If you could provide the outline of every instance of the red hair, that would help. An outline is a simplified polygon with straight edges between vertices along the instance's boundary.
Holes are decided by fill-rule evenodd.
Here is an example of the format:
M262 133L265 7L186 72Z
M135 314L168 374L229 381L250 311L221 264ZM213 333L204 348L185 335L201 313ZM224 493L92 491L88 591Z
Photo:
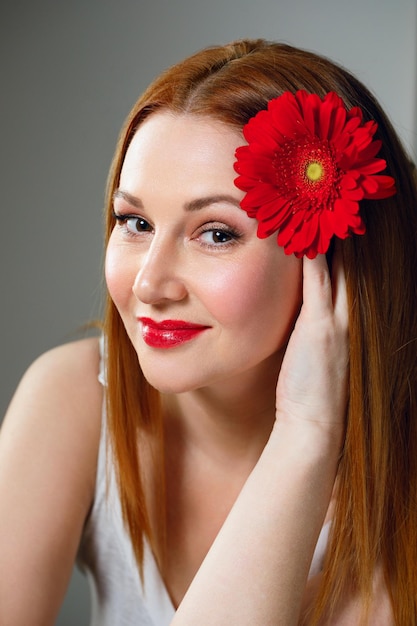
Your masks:
M331 90L340 95L347 107L361 106L365 120L374 119L378 124L378 135L384 144L380 155L387 160L389 174L395 178L398 191L394 197L379 201L363 201L361 210L367 227L366 235L340 241L346 273L350 314L350 387L346 439L337 477L336 507L324 571L322 588L316 603L316 614L329 613L348 588L360 592L366 602L370 596L375 566L382 562L397 624L407 626L416 622L417 610L417 279L417 200L411 165L390 123L369 91L349 73L321 56L285 45L257 40L248 40L203 50L169 69L152 83L135 105L120 136L108 184L107 215L107 239L114 227L111 206L127 147L141 122L149 115L160 109L212 118L239 129L271 100L286 91L304 90L322 96ZM163 531L151 528L149 512L150 505L143 486L138 441L150 441L159 491L158 518L164 528L163 430L158 394L143 377L136 354L114 305L108 298L105 327L108 344L108 419L123 512L139 565L143 557L143 537L147 537L157 555L162 555Z

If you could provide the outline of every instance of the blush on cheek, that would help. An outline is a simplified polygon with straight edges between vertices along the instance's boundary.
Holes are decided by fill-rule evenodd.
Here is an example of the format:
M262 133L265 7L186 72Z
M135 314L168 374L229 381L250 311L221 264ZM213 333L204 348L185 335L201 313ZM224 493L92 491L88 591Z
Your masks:
M123 301L127 286L127 280L126 271L122 269L123 265L119 254L112 247L110 243L106 251L105 264L105 279L110 296L117 306L119 305L120 301Z
M246 263L244 267L239 269L222 278L221 283L217 282L217 289L212 294L211 302L216 308L217 315L225 326L238 324L250 333L256 328L259 341L264 334L269 337L269 342L275 335L275 341L280 345L288 336L300 307L302 295L302 264L294 258L285 257L276 262L275 257L272 263L270 257L259 255L252 263Z
M225 327L231 327L237 324L248 325L252 319L264 314L271 294L271 281L266 269L260 264L238 264L233 267L228 267L226 271L217 271L215 276L211 275L199 280L199 292L204 300L205 306L218 321Z
M239 267L232 268L228 267L227 271L221 270L217 270L215 274L212 273L200 276L198 283L198 291L200 295L200 299L204 302L205 307L218 322L227 327L235 324L239 317L244 316L251 298L245 276Z

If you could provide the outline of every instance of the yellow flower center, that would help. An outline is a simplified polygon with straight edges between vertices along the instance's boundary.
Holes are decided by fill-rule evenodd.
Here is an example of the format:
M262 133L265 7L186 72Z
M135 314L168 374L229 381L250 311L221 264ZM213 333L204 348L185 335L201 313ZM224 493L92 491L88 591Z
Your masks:
M322 164L316 161L314 161L309 163L306 169L306 175L309 180L313 182L315 182L321 179L323 175L324 171Z

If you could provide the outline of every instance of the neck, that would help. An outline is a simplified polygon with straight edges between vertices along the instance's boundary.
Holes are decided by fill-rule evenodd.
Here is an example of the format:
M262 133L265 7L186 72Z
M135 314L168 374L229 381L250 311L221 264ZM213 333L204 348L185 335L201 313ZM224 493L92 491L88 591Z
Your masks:
M213 386L202 388L173 396L164 396L167 419L167 430L175 433L176 438L180 437L185 446L191 444L212 457L222 458L234 463L241 456L256 463L269 437L275 418L275 394L277 377L283 355L273 355L255 369Z

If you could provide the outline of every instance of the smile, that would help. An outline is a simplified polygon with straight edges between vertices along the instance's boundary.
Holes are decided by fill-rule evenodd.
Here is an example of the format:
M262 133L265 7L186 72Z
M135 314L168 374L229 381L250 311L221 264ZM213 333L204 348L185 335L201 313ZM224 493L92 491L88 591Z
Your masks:
M191 340L210 327L179 320L165 320L161 322L157 322L149 318L141 317L139 320L142 326L142 335L143 339L148 346L155 348L161 348L165 349L175 347Z

